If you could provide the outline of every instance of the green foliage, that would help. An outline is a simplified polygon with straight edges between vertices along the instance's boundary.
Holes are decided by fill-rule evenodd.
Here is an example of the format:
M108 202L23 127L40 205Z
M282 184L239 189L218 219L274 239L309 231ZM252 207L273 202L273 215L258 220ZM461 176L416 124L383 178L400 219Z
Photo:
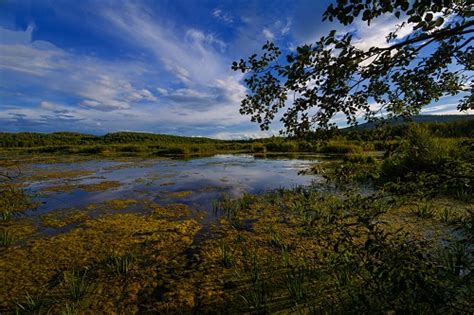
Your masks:
M400 24L412 30L411 34L399 40L397 37L401 27L386 35L388 45L381 47L373 47L363 50L356 46L351 32L341 34L332 30L315 43L302 45L283 57L282 50L271 42L264 43L261 56L255 55L232 63L232 70L248 73L244 80L250 91L242 101L240 113L251 117L251 121L258 123L262 130L267 130L277 114L284 110L281 120L287 133L300 136L315 128L327 129L334 126L332 120L339 112L345 116L349 124L355 125L362 111L366 120L375 120L378 113L387 112L389 117L408 117L418 113L425 106L445 95L455 95L465 90L471 79L468 72L473 70L472 60L473 54L470 44L472 38L469 34L473 32L472 8L469 1L428 1L424 0L406 1L337 0L335 5L331 4L324 14L324 19L336 20L345 25L352 24L359 15L367 24L385 14L393 14L400 19L408 19ZM458 110L473 109L473 90L471 89L458 104ZM293 101L291 106L286 106L290 96ZM381 106L376 108L370 105L375 102Z
M8 230L4 229L3 228L0 232L0 246L2 247L6 247L10 245L11 245L14 240L13 236L12 236Z
M260 196L254 201L258 204L268 202L267 208L273 207L274 211L267 213L277 222L287 221L291 228L291 233L297 234L302 238L297 240L295 246L306 252L299 252L292 246L280 246L286 242L295 242L294 235L283 237L281 231L270 226L267 240L270 248L264 247L260 241L262 236L256 236L256 248L242 248L242 262L234 256L234 266L241 266L237 276L242 286L240 296L244 302L243 312L254 312L269 313L285 310L284 305L305 314L309 309L316 313L421 313L432 312L438 314L472 310L469 299L471 293L470 284L474 258L470 251L467 239L450 242L443 246L416 237L407 231L388 228L385 216L392 210L405 205L405 200L378 193L361 195L349 191L341 197L317 191L315 187L299 188L291 190L281 190ZM427 211L421 209L420 221L431 217L431 208ZM283 259L279 262L273 258L279 251ZM249 215L252 211L242 209L240 215ZM309 228L305 216L312 212ZM240 248L234 248L234 252L238 252Z
M13 216L18 215L27 210L34 208L37 204L33 201L31 197L25 190L14 185L10 183L0 183L0 221L6 221L10 220Z
M15 311L16 314L42 314L46 313L47 306L48 302L41 294L33 295L28 294L30 293L26 293L24 300L24 301L17 303Z
M63 274L63 278L62 285L64 288L65 292L73 301L77 302L81 301L92 294L93 288L92 284L87 277L87 269L86 269L82 271L65 271Z
M223 267L228 268L232 267L234 263L234 257L232 251L232 250L228 244L224 242L222 242L220 246L218 248L218 254L220 258L220 261Z
M118 275L122 274L126 274L130 272L130 271L133 267L136 261L136 256L134 253L128 252L122 255L120 255L115 252L112 252L107 255L106 262L108 268L112 271Z
M417 191L427 193L442 193L454 195L464 191L466 195L472 195L474 191L473 175L474 171L472 162L474 158L474 149L470 141L460 142L446 142L432 136L428 129L420 125L412 125L406 139L394 150L388 153L381 166L380 183L386 185L390 189L403 193L411 191Z
M333 144L329 143L321 148L319 152L324 153L328 153L349 154L360 153L363 151L362 147L353 144L335 143Z

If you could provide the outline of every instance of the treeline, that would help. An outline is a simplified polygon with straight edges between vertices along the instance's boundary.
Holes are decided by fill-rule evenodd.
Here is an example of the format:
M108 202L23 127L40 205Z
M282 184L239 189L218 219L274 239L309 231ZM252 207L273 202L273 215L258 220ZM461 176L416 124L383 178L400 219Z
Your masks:
M390 149L407 136L410 130L418 125L423 125L434 138L474 138L474 119L469 115L466 119L444 122L388 124L372 128L348 128L340 130L335 129L324 133L314 133L303 139L299 138L273 137L260 139L240 140L219 140L201 137L187 137L171 135L130 132L123 132L111 133L101 136L64 132L60 132L48 134L34 133L0 133L0 146L4 151L8 151L32 154L38 153L85 154L98 154L105 155L121 153L163 155L202 155L220 153L246 153L265 154L275 152L301 152L346 154L367 151L377 151Z
M124 132L110 133L103 136L98 136L85 134L66 132L59 132L47 134L39 133L21 132L23 133L0 133L0 147L5 148L27 148L45 146L70 145L102 145L125 144L141 144L145 143L168 144L207 144L216 143L221 141L208 138L196 137L186 137L171 135L130 132Z
M392 124L383 124L369 128L357 128L357 127L340 130L334 133L338 135L344 135L347 139L354 140L374 141L375 140L387 140L405 138L408 134L409 126L420 124L425 125L433 136L441 138L458 138L465 137L470 138L474 137L474 116L465 116L457 120L442 122L426 122L420 123L416 122L412 122Z

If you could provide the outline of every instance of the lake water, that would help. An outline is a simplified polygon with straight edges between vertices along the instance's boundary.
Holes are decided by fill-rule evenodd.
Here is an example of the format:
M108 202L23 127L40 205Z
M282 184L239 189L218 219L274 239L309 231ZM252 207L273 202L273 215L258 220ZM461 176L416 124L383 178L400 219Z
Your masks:
M287 157L289 156L277 156L266 158L258 158L251 155L214 155L216 156L183 160L167 159L132 159L125 161L103 160L93 160L70 163L36 164L30 171L30 175L55 172L67 174L72 171L77 171L79 175L68 178L62 178L30 180L27 184L30 190L37 195L37 199L43 203L31 215L40 215L59 208L78 208L114 199L150 200L159 204L180 203L185 204L195 209L211 213L212 202L225 193L235 198L244 193L258 193L282 187L289 188L301 185L308 185L318 177L298 174L319 160L321 156L310 155ZM113 181L117 183L116 187L94 191L89 191L76 186L96 184L105 181ZM60 189L48 191L48 187L58 187L65 184L73 187L64 191Z

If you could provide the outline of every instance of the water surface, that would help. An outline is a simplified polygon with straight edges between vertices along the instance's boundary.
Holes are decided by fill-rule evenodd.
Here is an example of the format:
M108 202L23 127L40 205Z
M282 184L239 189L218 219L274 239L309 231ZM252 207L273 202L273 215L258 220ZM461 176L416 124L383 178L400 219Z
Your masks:
M211 157L199 158L185 160L165 159L148 160L132 159L128 161L94 160L71 163L36 164L30 172L50 172L89 171L89 174L79 176L71 178L61 178L46 180L33 180L28 183L29 188L36 193L42 204L33 214L43 214L55 209L69 207L82 207L95 203L99 203L113 199L145 199L162 204L177 203L182 203L198 210L203 210L209 213L212 208L212 202L224 193L236 197L244 193L258 193L282 187L289 188L300 185L307 185L316 180L314 176L303 175L298 173L309 167L318 160L318 156L310 155L295 157L284 156L272 157L255 157L251 155L216 155ZM89 192L82 189L74 189L70 191L44 192L47 188L66 184L75 185L85 185L103 182L104 181L116 181L120 183L118 187L97 191Z

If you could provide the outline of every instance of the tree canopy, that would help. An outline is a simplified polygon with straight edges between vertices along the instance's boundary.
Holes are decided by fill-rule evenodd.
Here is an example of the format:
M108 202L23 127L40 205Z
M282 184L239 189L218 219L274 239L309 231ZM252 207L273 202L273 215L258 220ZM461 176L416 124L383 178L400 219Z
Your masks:
M333 117L340 112L345 116L348 123L354 125L359 118L371 121L383 117L401 116L406 117L416 114L425 106L445 95L454 95L462 93L457 108L462 111L474 108L473 84L474 56L472 44L474 37L474 9L470 0L337 0L336 4L331 4L323 15L323 20L336 21L346 26L360 19L369 25L374 20L384 15L391 14L399 20L396 29L386 36L386 45L361 49L355 45L352 32L339 33L334 29L317 42L300 46L285 56L276 44L268 41L262 48L262 53L233 63L232 70L248 73L244 80L250 91L242 101L240 110L241 114L251 116L251 120L260 124L261 130L267 130L279 112L286 132L292 135L299 135L313 129L325 129L334 127ZM409 35L400 37L400 29L411 28Z

